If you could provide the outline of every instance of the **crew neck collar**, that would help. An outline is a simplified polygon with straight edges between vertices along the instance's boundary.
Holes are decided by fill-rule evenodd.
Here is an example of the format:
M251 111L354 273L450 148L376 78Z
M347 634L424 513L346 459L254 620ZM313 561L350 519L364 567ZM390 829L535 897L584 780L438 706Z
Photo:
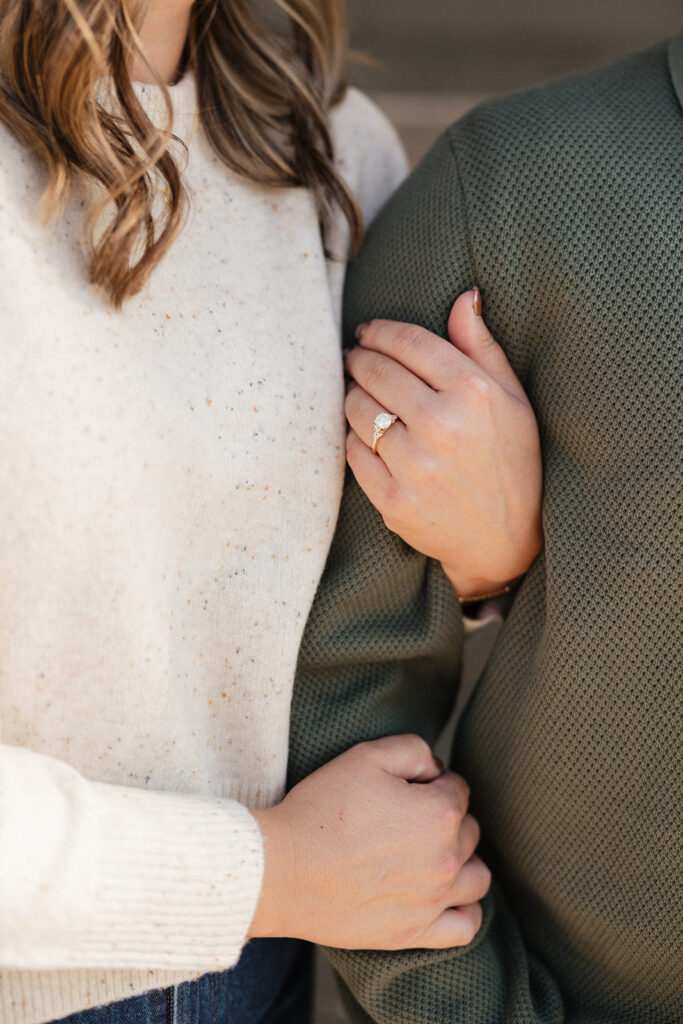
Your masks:
M197 114L197 99L195 77L189 69L178 82L167 87L173 110L173 134L188 142ZM134 81L133 87L139 101L152 122L158 127L165 127L167 120L167 110L162 88L152 83Z

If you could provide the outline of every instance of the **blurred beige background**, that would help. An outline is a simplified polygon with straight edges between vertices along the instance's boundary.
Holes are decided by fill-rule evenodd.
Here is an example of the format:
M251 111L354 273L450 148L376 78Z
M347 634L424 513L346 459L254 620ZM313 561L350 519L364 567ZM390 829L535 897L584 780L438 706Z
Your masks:
M354 67L351 76L354 82L373 94L399 125L413 159L419 156L440 130L463 113L479 96L512 91L544 79L594 65L658 41L683 29L683 7L680 0L349 0L351 44L378 60L377 68Z
M398 127L413 163L419 159L439 133L483 97L513 91L539 81L595 65L656 42L683 30L683 5L680 0L349 0L351 44L375 59L376 67L352 66L351 80L371 94ZM344 1020L331 971L320 958L315 1024L343 1024Z

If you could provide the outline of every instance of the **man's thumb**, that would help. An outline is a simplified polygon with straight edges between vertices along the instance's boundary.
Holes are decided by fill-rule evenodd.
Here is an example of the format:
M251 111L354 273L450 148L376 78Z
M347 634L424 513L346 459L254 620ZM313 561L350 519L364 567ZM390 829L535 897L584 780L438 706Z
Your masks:
M448 322L448 331L451 342L478 366L506 390L519 391L521 386L503 351L489 331L482 316L481 294L478 287L459 296L452 307Z

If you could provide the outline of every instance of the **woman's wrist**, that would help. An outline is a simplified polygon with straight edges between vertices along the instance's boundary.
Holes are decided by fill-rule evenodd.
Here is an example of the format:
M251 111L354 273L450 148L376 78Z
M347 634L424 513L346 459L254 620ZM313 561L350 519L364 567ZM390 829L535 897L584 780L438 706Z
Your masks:
M461 604L475 603L509 593L521 582L543 547L543 534L539 520L529 532L527 537L515 547L495 559L495 567L501 570L500 574L488 576L474 576L463 573L463 567L442 560L441 564L444 572L454 589Z
M288 831L286 819L281 812L281 805L266 809L250 810L260 829L264 851L264 867L260 893L256 908L248 933L248 938L283 937L288 936L287 915L285 904L286 894L290 891L292 883L291 872L287 867L286 861L292 850L292 838Z
M460 604L476 603L508 593L523 580L524 573L505 580L476 579L472 580L462 580L456 570L442 563L443 570L457 594Z
M504 585L500 585L494 589L486 589L473 594L468 592L466 595L458 595L459 604L463 605L479 603L503 596L513 591L523 578L523 576L518 576Z

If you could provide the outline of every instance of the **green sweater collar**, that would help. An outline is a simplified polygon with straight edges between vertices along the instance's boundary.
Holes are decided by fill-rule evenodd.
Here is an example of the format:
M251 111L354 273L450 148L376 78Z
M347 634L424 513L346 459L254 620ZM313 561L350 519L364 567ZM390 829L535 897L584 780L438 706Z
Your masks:
M670 41L669 46L669 64L672 81L680 103L683 107L683 32Z

